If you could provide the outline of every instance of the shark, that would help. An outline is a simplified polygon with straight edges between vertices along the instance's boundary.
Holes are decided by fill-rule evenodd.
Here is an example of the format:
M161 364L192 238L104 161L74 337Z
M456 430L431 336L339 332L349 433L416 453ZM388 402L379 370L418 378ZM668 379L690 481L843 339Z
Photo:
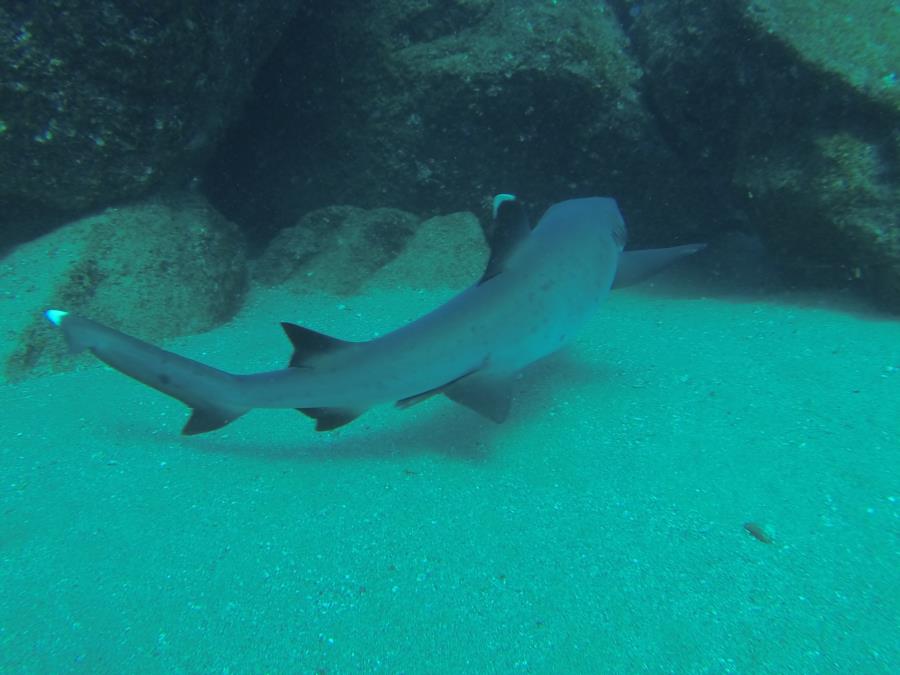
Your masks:
M615 199L606 196L566 200L552 205L532 228L523 202L513 195L503 194L494 197L488 239L491 251L485 271L478 281L426 315L372 340L357 342L343 340L289 322L281 325L294 350L286 368L251 374L234 374L160 348L95 321L60 309L48 309L44 316L61 331L71 353L87 350L112 368L187 405L192 411L181 433L191 435L218 430L255 408L294 408L315 420L316 431L331 431L349 423L373 406L391 401L403 409L440 394L499 424L508 417L515 378L523 369L569 343L611 290L641 281L676 261L703 248L705 244L689 244L667 248L624 251L628 232Z

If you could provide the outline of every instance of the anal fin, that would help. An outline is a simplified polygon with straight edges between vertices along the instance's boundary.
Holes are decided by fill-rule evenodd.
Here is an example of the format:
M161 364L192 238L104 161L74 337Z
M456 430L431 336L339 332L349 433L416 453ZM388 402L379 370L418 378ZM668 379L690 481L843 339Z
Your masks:
M236 411L211 407L199 408L201 407L193 407L191 416L181 431L183 435L194 435L211 431L216 430L225 426L242 415L246 411Z
M362 411L340 408L299 408L298 410L305 415L312 418L316 421L316 431L330 431L343 426L353 421L362 414Z

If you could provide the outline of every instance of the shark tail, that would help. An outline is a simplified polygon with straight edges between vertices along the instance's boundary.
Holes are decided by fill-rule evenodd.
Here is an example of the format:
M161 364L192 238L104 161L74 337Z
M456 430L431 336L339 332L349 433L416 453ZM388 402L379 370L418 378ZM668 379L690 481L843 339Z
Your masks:
M91 320L72 315L62 310L51 309L45 312L45 317L62 331L71 352L76 353L88 349L99 359L120 372L184 403L192 409L192 414L182 430L183 434L190 435L211 431L223 427L247 412L249 408L241 404L234 376L228 373L164 350Z

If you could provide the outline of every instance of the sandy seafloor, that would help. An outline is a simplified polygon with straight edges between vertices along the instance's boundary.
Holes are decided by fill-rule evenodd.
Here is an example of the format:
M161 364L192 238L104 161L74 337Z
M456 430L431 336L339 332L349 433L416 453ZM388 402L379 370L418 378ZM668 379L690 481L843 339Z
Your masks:
M184 407L101 366L2 388L2 520L0 524L0 671L41 673L359 673L637 673L900 673L900 321L780 296L741 301L692 291L674 296L640 289L615 292L571 347L529 369L519 381L512 417L499 427L439 396L406 411L379 407L336 433L316 434L310 420L293 411L254 411L217 434L180 437ZM349 339L365 339L413 318L443 300L445 293L381 287L349 300L257 289L235 321L210 333L169 342L166 347L240 373L282 367L290 349L276 322L287 319ZM762 544L742 529L748 520L762 525L775 541Z

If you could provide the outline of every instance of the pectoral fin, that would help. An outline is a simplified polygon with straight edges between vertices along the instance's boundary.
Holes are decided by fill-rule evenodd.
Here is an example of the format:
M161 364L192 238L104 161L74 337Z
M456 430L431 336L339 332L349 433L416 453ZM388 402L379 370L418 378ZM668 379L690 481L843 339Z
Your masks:
M639 283L659 272L681 258L695 253L705 248L707 244L691 244L667 248L624 251L620 256L612 290Z
M446 384L396 402L397 407L404 409L412 406L438 394L443 394L452 400L497 423L502 423L507 417L510 409L512 396L512 378L483 375L481 367Z
M476 373L460 380L443 390L444 394L452 400L497 423L501 423L506 420L511 406L512 394L512 378L507 376L502 377L482 375Z

